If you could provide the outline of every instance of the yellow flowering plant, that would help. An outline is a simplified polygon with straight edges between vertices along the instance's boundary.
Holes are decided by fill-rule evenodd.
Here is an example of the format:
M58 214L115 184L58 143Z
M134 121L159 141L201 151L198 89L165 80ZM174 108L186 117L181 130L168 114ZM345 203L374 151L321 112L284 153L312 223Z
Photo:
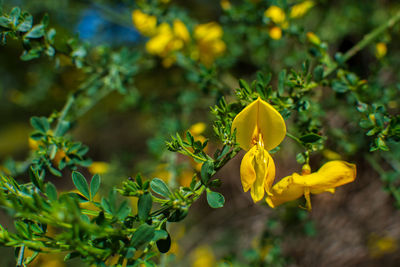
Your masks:
M236 131L236 139L242 149L248 151L243 158L240 169L241 181L245 192L251 189L251 195L255 203L261 200L266 192L271 195L270 189L275 178L275 165L271 155L267 152L276 147L284 139L286 132L286 127L282 116L270 104L259 98L250 104L237 115L233 121L232 126L232 131Z
M313 233L311 217L302 209L290 204L261 214L262 206L252 204L265 198L264 206L276 207L304 196L307 210L311 210L311 194L332 193L340 186L353 182L356 178L356 165L342 160L346 158L378 171L386 191L400 204L397 163L400 120L397 101L398 88L381 82L382 76L367 77L348 60L358 52L374 42L378 59L385 57L388 37L379 39L384 33L388 36L394 25L400 21L400 12L374 30L347 52L332 54L346 38L346 28L367 30L352 22L325 31L326 27L315 27L296 19L310 14L311 20L320 18L318 12L307 13L314 5L314 1L279 2L254 0L242 1L215 1L217 14L210 8L189 11L178 1L138 1L121 13L104 2L95 5L97 18L112 21L111 34L101 30L107 45L56 35L56 29L63 26L56 15L53 29L47 15L40 21L18 8L0 8L0 24L1 46L15 46L4 52L1 93L5 100L1 107L2 122L13 123L16 108L24 108L22 113L37 111L48 116L32 116L31 151L16 151L15 156L29 155L25 159L13 160L1 153L0 180L0 208L8 216L0 226L0 245L15 248L16 266L27 266L46 253L66 253L65 260L77 258L93 266L138 266L175 265L169 252L176 242L170 224L181 222L203 202L214 210L219 225L234 226L231 232L222 232L217 224L206 229L218 233L239 233L237 224L225 223L238 214L248 227L252 218L237 211L236 201L245 208L256 210L266 228L257 257L251 256L244 265L237 256L225 264L242 266L283 266L290 261L281 246L297 230L307 224L309 233ZM12 73L21 73L8 62L22 46L23 61L38 60L23 64L21 77L27 77L22 91ZM118 25L131 26L133 40L117 43ZM279 180L276 174L293 167L295 159L303 168L301 174L294 173ZM198 265L217 263L224 252L213 251L212 261L201 261L210 256L200 252ZM243 200L244 192L237 193L219 185L235 186L239 179L243 190L251 195L250 204ZM188 231L192 244L179 248L187 256L198 240ZM397 248L391 243L380 242L378 248L388 253ZM240 164L236 162L237 171L230 165L241 149L245 152ZM39 59L44 56L54 61L58 71L49 71L50 63ZM370 65L389 64L394 59L386 56L382 62L376 59ZM274 157L286 135L287 139L275 165ZM215 121L210 125L205 112L210 106ZM2 144L14 138L0 130ZM81 138L99 149L91 150L76 139ZM358 7L346 2L352 15ZM125 115L115 122L112 112ZM322 165L317 165L322 157L330 161ZM270 41L281 39L284 33L292 36L277 42ZM310 162L320 169L311 173ZM337 26L332 18L327 16L327 23ZM321 40L340 40L331 45ZM113 158L111 165L101 160ZM238 80L236 75L252 81ZM99 102L105 105L94 108ZM64 107L58 106L65 99Z

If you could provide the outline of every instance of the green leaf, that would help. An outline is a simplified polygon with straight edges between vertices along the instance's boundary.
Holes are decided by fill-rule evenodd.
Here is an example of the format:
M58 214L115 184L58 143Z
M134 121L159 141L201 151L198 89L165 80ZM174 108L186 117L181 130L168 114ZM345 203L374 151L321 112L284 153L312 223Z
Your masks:
M201 173L201 180L204 185L207 185L213 174L215 173L214 168L214 162L212 161L207 161L202 165L200 175Z
M30 122L34 129L38 130L40 132L45 133L49 130L50 126L48 121L47 118L43 117L32 117L30 120Z
M41 191L43 190L43 183L39 176L38 171L33 171L32 167L31 166L28 170L30 178L33 184Z
M151 194L147 192L139 197L138 204L137 203L138 209L138 215L140 220L142 221L146 221L148 217L152 207L152 198Z
M156 243L158 249L160 253L166 253L170 250L171 244L171 238L169 234L167 232L167 237L165 238L159 239Z
M89 187L87 182L85 178L81 173L74 171L72 174L72 179L75 186L81 194L87 198L89 200L90 198Z
M168 232L167 232L164 230L155 230L155 234L152 240L153 241L157 241L161 239L166 239L168 236Z
M207 201L210 207L215 208L219 208L223 207L224 203L225 203L225 199L223 195L217 192L214 192L208 189L207 192Z
M15 26L13 27L17 26L17 25L21 12L20 8L16 7L14 7L11 11L9 17L10 15L11 21L12 19L12 24Z
M93 199L97 193L100 187L101 179L99 175L97 174L95 174L92 178L90 185L90 200L94 200Z
M239 84L240 88L244 89L249 93L251 93L251 91L250 87L246 81L242 79L239 79Z
M10 26L11 20L8 18L4 17L0 17L0 26L8 29Z
M127 201L123 201L120 206L118 210L115 215L119 220L124 220L129 214L131 210L130 206L129 206Z
M286 70L285 69L283 70L279 73L278 80L278 91L279 95L283 95L285 87L286 74Z
M70 129L71 125L71 123L67 121L63 120L61 120L58 125L55 132L54 133L55 136L61 136L65 135L66 132Z
M55 186L50 182L49 181L46 185L46 194L50 201L56 201L57 199L57 191Z
M35 25L29 32L24 35L24 38L32 38L30 39L40 38L44 36L45 34L45 26L41 24L37 25Z
M334 81L332 84L332 88L335 92L342 93L343 93L349 90L348 86L345 84L339 81Z
M324 67L322 65L318 65L314 70L313 72L314 80L317 82L319 82L323 80L324 71Z
M31 49L28 51L25 50L21 56L20 55L20 59L24 61L28 61L37 58L39 58L43 50L43 48L42 47L39 47Z
M298 153L296 156L296 160L299 164L303 164L307 161L306 160L303 154L302 153Z
M24 19L23 22L18 25L17 30L18 31L22 32L26 32L30 30L32 26L33 20L33 19L32 15L28 14L26 14Z
M314 133L310 133L310 134L303 135L303 136L299 138L302 142L307 143L313 143L321 139L323 137L319 135Z
M131 241L131 246L136 248L136 249L149 242L152 240L155 234L155 232L154 228L146 224L143 224L139 226L139 227L133 234Z
M167 198L172 194L170 190L166 184L162 180L158 178L153 178L150 184L151 189L156 193Z

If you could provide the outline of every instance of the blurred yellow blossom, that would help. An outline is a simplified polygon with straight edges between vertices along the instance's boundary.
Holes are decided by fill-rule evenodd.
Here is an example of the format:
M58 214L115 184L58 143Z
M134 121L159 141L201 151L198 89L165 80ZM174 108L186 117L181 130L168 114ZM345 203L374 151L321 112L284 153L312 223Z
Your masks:
M315 33L311 32L307 32L306 36L307 36L308 41L313 44L318 46L319 45L321 44L321 40L320 39Z
M210 247L206 245L204 245L197 247L194 251L192 256L193 260L192 267L212 267L216 265L216 262L214 254L211 248L212 247Z
M227 10L231 8L231 4L229 0L221 0L220 3L220 4L222 8L222 9Z
M286 16L284 10L283 11L280 7L272 5L264 12L264 16L271 19L275 24L283 24L286 20Z
M199 122L194 124L189 128L189 132L194 136L198 136L202 134L205 130L206 128L206 124L202 122Z
M184 45L190 40L190 36L189 32L184 24L179 20L174 20L172 29L169 24L165 22L160 24L157 28L156 33L146 44L146 50L151 54L159 56L163 58L163 66L167 67L171 66L175 61L175 56L173 52L183 49Z
M272 187L272 194L266 198L268 205L273 208L286 202L294 200L304 195L307 202L307 209L311 211L310 193L315 194L319 194L325 192L329 192L334 193L336 187L352 182L356 177L356 165L348 163L344 161L330 161L322 166L317 172L313 173L312 174L309 165L303 166L302 174L293 173L293 174L282 179Z
M333 151L328 149L324 149L322 152L323 155L326 159L331 160L339 160L341 159L341 155L336 152Z
M245 192L251 190L251 196L254 202L261 200L264 196L264 191L270 194L270 190L275 177L275 165L273 160L268 151L279 145L286 135L286 127L283 119L279 112L266 102L258 98L241 111L234 119L232 125L232 131L236 130L236 140L239 144L241 148L247 151L241 162L240 173L242 185Z
M155 34L157 25L157 19L155 16L146 14L144 13L140 10L133 10L132 15L132 20L134 25L138 31L142 34L146 36L151 36Z
M393 238L389 236L379 236L376 234L371 234L368 241L368 247L369 253L372 258L379 258L385 255L386 254L394 253L398 248L398 246L397 241Z
M197 59L205 65L209 66L213 63L215 59L223 54L226 49L226 46L223 40L221 39L223 35L223 29L218 23L214 22L209 23L197 25L194 30L194 38L196 41L197 49L192 53L192 57L197 60Z
M93 162L88 168L89 172L92 174L103 174L107 172L108 172L109 168L109 163L105 162Z
M385 43L381 42L380 42L376 44L375 49L375 54L378 59L382 58L386 55L387 51L387 47Z
M269 35L272 39L277 40L281 39L282 35L282 31L280 27L275 26L269 29Z
M299 18L303 16L314 6L314 2L312 1L304 1L304 2L294 5L291 9L290 14L290 18Z

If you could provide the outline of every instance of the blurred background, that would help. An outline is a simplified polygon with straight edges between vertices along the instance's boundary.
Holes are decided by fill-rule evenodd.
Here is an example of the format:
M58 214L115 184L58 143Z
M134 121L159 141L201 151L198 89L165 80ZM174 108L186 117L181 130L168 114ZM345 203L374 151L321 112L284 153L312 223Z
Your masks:
M385 22L400 9L400 2L392 0L354 1L316 1L300 17L293 17L286 26L264 18L264 12L270 5L277 5L290 12L290 7L305 1L204 1L131 1L126 0L82 1L67 0L51 1L5 0L2 9L7 12L16 5L32 14L36 24L47 13L50 19L49 25L56 30L59 43L74 37L92 52L90 60L97 64L109 64L108 58L129 68L129 61L120 50L125 49L127 55L138 53L141 57L140 62L131 68L137 68L133 83L126 87L123 95L117 89L96 103L79 117L70 135L90 148L88 156L93 162L89 168L80 168L81 173L101 173L103 193L139 171L146 178L160 177L174 186L187 185L198 168L195 163L186 158L167 151L164 143L176 132L183 133L188 130L199 140L210 139L208 149L211 156L220 144L213 133L211 108L224 95L231 100L239 78L252 81L258 70L272 73L272 85L276 86L281 68L300 69L304 60L313 58L313 51L305 34L312 32L328 45L328 53L346 52L372 30ZM355 182L339 188L335 194L324 193L313 197L313 210L309 213L299 207L298 201L277 209L271 209L264 203L254 204L249 194L243 192L240 182L239 169L243 151L216 175L223 183L218 190L227 198L223 209L211 209L204 198L192 205L187 218L181 223L169 225L173 244L170 252L160 257L162 266L399 266L400 215L396 199L389 186L399 186L400 160L400 146L394 142L388 142L391 151L383 156L384 160L372 165L369 147L371 140L359 126L359 116L345 95L332 91L329 85L319 88L312 101L319 101L320 131L328 136L324 149L312 155L310 165L314 172L327 160L342 159L357 164L357 178ZM25 62L19 59L22 52L21 42L8 38L7 45L0 47L0 165L23 181L27 175L19 173L36 144L28 138L32 130L29 120L33 116L49 116L52 112L61 110L69 94L77 90L88 77L87 67L77 68L65 57L59 56L56 61L45 56ZM191 34L198 23L216 22L224 29L222 38L226 46L210 65L189 64L178 55L175 63L168 66L159 57L146 52L144 48L149 38L133 25L131 12L138 7L146 7L148 12L167 22L179 18L186 24ZM386 105L390 114L398 114L400 101L400 45L399 25L385 33L348 61L348 69L369 82L369 90L363 99ZM278 179L302 169L295 156L302 151L292 139L286 138L274 157ZM31 266L86 266L76 260L62 262L64 255L43 255L33 262ZM71 171L64 170L61 178L55 177L50 180L62 191L72 190ZM9 248L0 248L1 266L15 266L13 250ZM1 212L0 223L12 227L6 214ZM119 59L109 55L118 50ZM289 131L294 121L287 121ZM137 204L132 200L132 208Z

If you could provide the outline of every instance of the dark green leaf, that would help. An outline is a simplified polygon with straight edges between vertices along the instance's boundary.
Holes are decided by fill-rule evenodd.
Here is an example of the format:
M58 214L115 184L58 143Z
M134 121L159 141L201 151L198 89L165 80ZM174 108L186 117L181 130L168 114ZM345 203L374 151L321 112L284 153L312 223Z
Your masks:
M168 236L168 232L167 232L164 230L155 230L155 233L153 238L152 241L157 241L161 239L166 239Z
M248 84L245 80L241 79L239 79L239 84L240 88L244 89L249 93L251 93L251 90Z
M21 12L20 8L16 7L14 7L11 11L9 17L10 15L11 21L12 19L12 24L15 26L13 27L17 26L18 22Z
M150 184L151 189L156 193L167 198L172 194L170 190L166 184L162 180L158 178L153 178Z
M214 169L214 162L212 161L207 161L202 165L201 170L201 180L204 185L207 185L210 179L215 172Z
M164 239L159 239L156 243L157 247L159 251L159 252L163 253L167 253L170 249L171 245L171 238L169 234L166 235L168 236Z
M120 206L116 214L115 215L118 219L123 220L128 216L131 210L130 206L129 206L127 201L123 201Z
M310 133L310 134L303 135L303 136L299 138L302 142L307 143L313 143L321 139L323 137L319 135L314 133Z
M138 215L140 220L142 221L146 221L148 217L152 207L152 198L151 194L147 192L139 197L138 204L137 203L138 209Z
M55 136L61 136L65 135L66 132L70 129L71 123L67 121L63 120L59 121L59 122L55 132L54 133Z
M101 179L99 175L97 174L95 174L92 178L90 185L90 192L91 200L93 200L98 191L100 187Z
M5 28L9 28L10 24L11 21L9 21L11 20L5 17L0 17L0 26Z
M30 120L30 122L34 129L35 129L43 133L45 133L49 130L50 126L46 118L44 117L32 117Z
M72 174L72 179L75 186L81 194L87 198L88 199L90 199L89 187L87 182L85 178L81 173L74 171Z
M26 15L23 22L18 25L17 30L18 31L22 32L26 32L30 30L32 26L33 21L33 17L32 16L28 14L29 15Z
M324 71L324 67L322 65L318 65L314 70L313 72L314 76L314 80L317 82L319 82L323 80Z
M41 191L43 190L43 183L39 176L38 171L33 171L32 167L31 166L28 170L30 178L33 184Z
M207 190L207 201L210 207L215 208L219 208L223 207L224 203L225 203L225 199L223 195L217 192L214 192L210 190Z
M56 201L57 199L57 191L55 186L50 182L48 182L46 186L46 194L50 201Z
M342 93L346 92L349 89L347 85L339 81L334 81L332 84L332 88L335 92Z
M283 95L285 88L286 72L285 68L284 70L283 70L279 73L278 80L278 91L279 95Z
M131 246L136 248L136 249L149 242L152 240L155 234L155 232L154 228L146 224L143 224L139 226L139 227L134 233L131 240Z
M31 30L24 35L25 38L40 38L44 36L45 34L45 26L41 24L37 25L35 25Z

